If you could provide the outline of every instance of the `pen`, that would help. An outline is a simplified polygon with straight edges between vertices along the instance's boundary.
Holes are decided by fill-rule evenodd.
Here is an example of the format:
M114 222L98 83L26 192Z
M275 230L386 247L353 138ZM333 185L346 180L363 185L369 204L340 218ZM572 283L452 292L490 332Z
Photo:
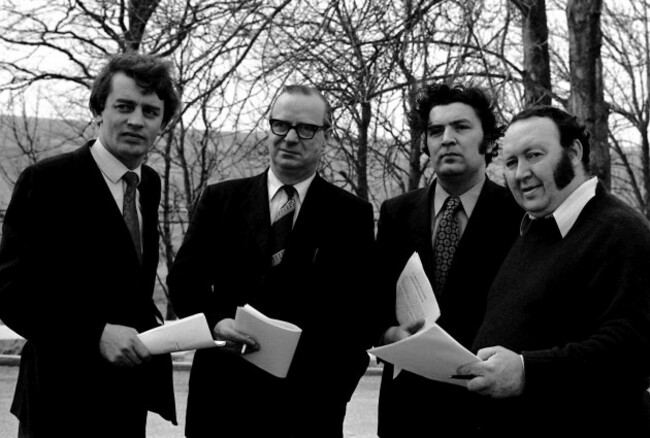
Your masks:
M316 248L314 252L313 258L312 260L312 264L316 262L317 257L319 250L319 248Z
M464 375L459 375L455 374L457 375L452 375L449 377L453 379L464 380L470 380L478 376L472 374Z

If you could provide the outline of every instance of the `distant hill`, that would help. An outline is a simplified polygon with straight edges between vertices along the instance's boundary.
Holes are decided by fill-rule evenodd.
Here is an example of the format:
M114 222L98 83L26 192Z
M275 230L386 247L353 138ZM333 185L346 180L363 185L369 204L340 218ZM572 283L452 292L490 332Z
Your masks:
M70 150L91 136L92 128L89 122L76 120L68 121L53 119L28 117L26 118L0 114L0 209L4 210L8 204L15 181L22 170L28 165L49 156Z
M21 171L29 165L44 158L76 149L87 141L96 137L96 126L89 121L40 118L26 118L0 114L0 214L6 209L15 183ZM266 168L266 148L263 141L266 134L258 133L226 132L214 133L206 137L201 130L188 130L183 143L188 166L194 169L199 161L199 157L211 163L209 176L211 180L220 180L251 175ZM163 160L159 151L153 151L148 158L148 163L159 171L163 169ZM179 169L174 169L174 179L183 177ZM206 145L205 150L200 149L202 145Z

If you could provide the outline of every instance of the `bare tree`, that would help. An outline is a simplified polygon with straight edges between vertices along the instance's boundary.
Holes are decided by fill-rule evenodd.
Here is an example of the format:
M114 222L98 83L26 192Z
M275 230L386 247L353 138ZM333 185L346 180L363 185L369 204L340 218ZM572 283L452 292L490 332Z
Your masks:
M275 16L291 0L285 0L275 7L264 6L262 2L238 1L213 1L131 0L127 2L101 2L55 0L45 5L5 2L0 7L0 13L7 18L0 25L0 44L10 50L26 52L27 56L5 57L0 63L0 78L9 78L0 83L0 93L22 93L39 84L56 82L57 86L47 87L54 93L63 90L67 96L74 96L76 110L59 116L70 119L86 113L87 91L95 75L94 69L113 53L137 50L172 58L177 66L180 89L184 103L180 116L170 122L149 161L162 170L164 189L161 222L163 257L168 268L175 255L175 249L187 218L187 209L219 164L219 152L222 157L229 154L222 137L215 135L223 127L214 123L224 112L231 114L233 107L220 103L226 89L255 42L264 32ZM23 142L26 157L37 160L36 149ZM190 129L188 123L199 121L204 130ZM234 142L242 140L235 135L229 146L231 150L240 147ZM52 64L49 59L65 59L62 63ZM172 317L172 309L168 307L168 315Z
M571 94L568 109L584 123L591 134L591 171L609 188L611 184L611 163L608 140L608 108L604 99L601 52L602 36L600 25L600 20L602 5L602 0L568 0L567 7L567 18L569 34L569 43L571 74Z
M605 79L609 85L605 89L608 103L613 115L609 118L610 143L616 155L612 168L612 190L650 218L650 92L648 88L650 81L650 4L647 0L605 6L603 13L604 28L603 63L605 67Z
M523 78L526 106L551 103L551 78L549 44L549 35L546 14L546 5L545 0L513 0L514 4L521 13L522 17L522 28L523 36L522 40L524 57L523 70Z

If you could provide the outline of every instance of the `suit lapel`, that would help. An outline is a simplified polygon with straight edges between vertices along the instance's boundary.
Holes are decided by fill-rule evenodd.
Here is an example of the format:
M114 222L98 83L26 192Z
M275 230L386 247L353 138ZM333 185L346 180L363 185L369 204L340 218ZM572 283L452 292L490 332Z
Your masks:
M105 237L112 237L104 240L119 245L123 248L121 254L132 254L129 260L139 266L140 264L127 227L119 208L100 170L90 152L91 141L75 152L75 157L78 164L81 185L80 214L88 220L93 222L95 227L101 229ZM147 220L151 220L151 214L147 214ZM143 218L145 215L143 206Z
M242 195L244 201L242 204L242 216L245 218L247 227L250 231L251 235L255 236L255 240L262 256L264 258L270 261L270 253L271 249L270 242L271 228L269 203L267 181L267 171L253 178L252 183L246 186Z
M142 211L142 223L143 266L147 266L152 263L157 266L159 249L158 246L159 239L158 228L158 211L160 196L160 186L153 180L153 176L144 166L141 173L142 180L138 188L140 195L140 200Z
M433 279L434 271L434 261L432 243L432 234L431 225L433 220L432 215L432 210L433 194L435 191L435 181L426 189L421 191L415 199L411 215L409 221L409 229L411 230L414 246L419 255L426 273L429 278Z
M317 174L310 185L300 208L299 214L292 231L284 257L283 263L293 263L298 262L311 263L315 258L317 249L319 248L319 241L323 233L316 233L312 230L321 230L327 226L326 211L330 197L328 196L327 183Z
M447 279L447 284L455 284L456 281L465 274L467 266L473 266L481 260L484 255L484 247L488 234L492 228L492 221L499 217L494 212L495 205L493 203L496 190L496 184L486 178L485 182L471 216L469 219L460 241L449 271Z
M474 248L481 237L480 234L485 232L485 219L491 215L490 208L494 207L490 202L495 191L494 183L486 178L484 185L480 193L471 216L469 219L460 241L456 258L461 258L466 247Z

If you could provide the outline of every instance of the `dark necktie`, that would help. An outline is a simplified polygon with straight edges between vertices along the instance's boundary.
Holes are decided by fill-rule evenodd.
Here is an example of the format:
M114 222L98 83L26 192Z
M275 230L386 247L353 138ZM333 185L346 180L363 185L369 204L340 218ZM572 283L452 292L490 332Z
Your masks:
M139 261L142 262L142 255L140 239L140 231L136 203L136 188L139 179L137 173L128 170L122 177L126 184L126 188L123 201L123 216L132 239Z
M271 266L278 266L282 261L284 253L292 228L296 203L295 196L296 191L294 187L290 185L285 185L280 188L285 191L288 198L285 204L281 207L275 220L272 226L273 244Z
M435 268L434 291L439 294L443 293L445 282L457 247L461 237L459 221L456 212L461 205L459 197L453 196L449 196L445 202L444 208L440 222L437 229L434 245Z

